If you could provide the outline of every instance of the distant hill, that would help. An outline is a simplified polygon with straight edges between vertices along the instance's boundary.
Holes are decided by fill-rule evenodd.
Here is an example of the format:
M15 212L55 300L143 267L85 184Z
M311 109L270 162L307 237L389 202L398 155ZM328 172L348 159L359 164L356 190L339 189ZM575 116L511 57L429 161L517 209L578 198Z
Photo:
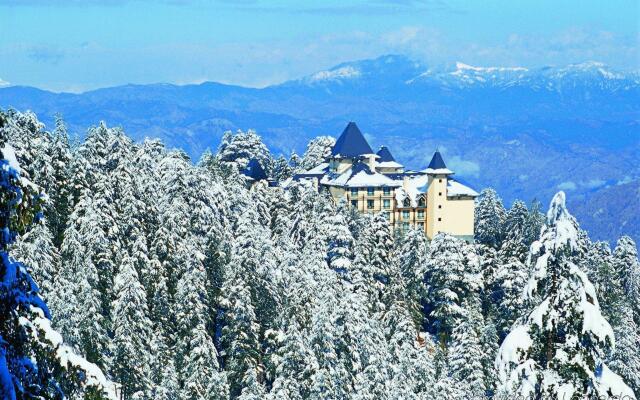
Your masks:
M306 77L261 89L246 88L215 83L179 86L167 84L119 86L77 94L49 92L27 87L0 88L0 108L33 109L46 123L52 123L55 112L61 112L73 131L82 134L89 125L105 120L111 125L121 125L133 138L160 137L170 146L181 147L196 159L207 147L215 148L225 130L255 128L273 151L287 154L294 150L300 153L309 139L319 135L338 135L349 120L356 120L373 146L388 145L397 159L412 168L424 167L436 147L440 147L449 166L478 189L487 186L495 187L509 205L515 197L529 201L536 197L546 203L555 191L564 188L579 220L588 221L595 206L602 207L603 221L594 219L590 232L594 238L613 240L621 233L628 233L640 242L640 225L633 218L623 221L619 211L633 199L600 194L619 190L617 182L637 182L640 178L640 78L637 73L623 73L596 62L536 69L516 68L481 68L458 63L447 68L431 68L402 56L386 56L375 59L344 63ZM631 201L630 215L638 215Z

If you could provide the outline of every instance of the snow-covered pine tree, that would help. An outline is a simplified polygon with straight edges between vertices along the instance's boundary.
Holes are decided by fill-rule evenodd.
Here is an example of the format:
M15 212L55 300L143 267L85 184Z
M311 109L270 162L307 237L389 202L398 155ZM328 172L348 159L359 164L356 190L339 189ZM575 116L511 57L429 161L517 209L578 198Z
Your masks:
M70 200L70 180L69 169L72 159L72 155L69 141L69 137L65 123L60 115L55 115L55 129L52 135L52 140L49 150L49 156L51 164L51 174L52 188L49 192L49 196L51 203L50 211L47 218L49 227L53 235L54 243L60 249L67 220L72 211Z
M497 376L495 366L495 360L497 356L499 348L499 338L495 323L494 322L490 315L484 318L484 328L481 337L482 349L483 353L481 358L481 362L485 379L484 386L486 391L491 397L495 392L497 381Z
M335 140L333 137L325 136L320 136L311 140L308 144L300 165L301 170L308 170L318 165L326 160L331 154L332 149L335 144Z
M113 365L112 369L115 380L121 384L122 394L126 398L148 394L151 387L150 354L150 346L152 335L152 324L147 306L146 291L140 282L135 267L135 259L127 256L123 261L114 282L115 299L112 308L112 317L113 338L111 342L111 352L113 356Z
M506 212L502 201L494 189L484 189L481 194L475 210L475 238L478 243L485 244L497 249L501 246L504 235L503 229L506 216Z
M394 268L391 264L397 261L392 257L394 243L388 222L380 213L372 217L369 217L356 245L356 255L353 264L354 273L360 274L361 282L354 281L355 288L366 293L367 302L372 313L380 312L385 309L388 292L386 288L391 282Z
M224 363L228 378L230 393L233 398L240 395L247 384L253 383L253 379L257 370L260 366L260 327L257 320L250 287L245 278L246 270L235 267L229 271L222 289L223 299L219 302L223 309L222 347L224 354ZM232 257L232 266L235 261Z
M312 306L311 328L309 333L310 339L310 346L315 357L308 361L311 372L311 381L309 399L339 399L346 398L352 389L351 384L352 380L343 360L340 356L336 345L342 335L342 328L338 321L340 305L335 291L337 284L335 275L328 270L319 277L317 292Z
M448 342L454 327L460 324L464 316L463 302L470 293L481 288L481 279L468 256L464 242L446 234L437 234L430 245L428 258L429 262L425 279L427 290L427 302L425 310L427 314L428 328L435 334L442 346Z
M271 168L272 172L272 178L277 181L280 182L290 178L293 176L293 171L287 160L282 155L276 159L273 164Z
M620 324L620 312L621 308L626 301L622 277L616 269L613 263L612 253L607 242L597 242L591 244L579 265L583 271L585 271L593 284L599 296L599 302L603 315L608 322L615 328Z
M416 326L422 327L424 323L423 304L427 294L425 282L426 269L428 261L427 256L428 247L425 234L421 231L411 229L403 238L398 254L401 274L406 285L406 291L407 305L411 313L413 319Z
M522 324L515 327L503 342L496 360L496 366L499 372L501 393L526 398L576 398L598 396L624 395L634 398L631 389L613 372L604 363L607 349L614 344L614 335L611 327L601 314L595 289L586 276L572 261L574 252L578 251L579 229L575 220L566 209L564 192L559 192L552 200L547 216L547 226L542 230L540 239L531 246L532 274L526 288L526 296L537 304Z
M484 319L482 315L478 296L472 295L465 299L463 306L464 310L461 322L453 330L449 352L449 362L451 374L462 393L465 399L481 399L485 397L485 385L486 379L482 362L484 352L482 340L484 328Z
M38 294L38 288L24 265L8 256L8 247L13 244L17 234L23 234L29 229L29 225L42 217L40 209L42 193L35 185L21 176L22 170L16 158L14 149L6 143L6 116L0 112L0 192L0 229L4 232L0 237L0 276L3 283L0 288L0 397L10 400L26 398L63 398L67 395L81 397L85 395L98 399L106 398L115 399L112 385L95 365L89 363L64 344L60 335L50 327L48 307Z
M616 347L610 360L610 366L611 370L620 375L624 380L636 393L640 393L640 328L635 321L632 308L628 305L623 305L619 311L620 317L620 322L618 326L614 328L616 340Z
M176 367L180 382L180 400L191 400L202 399L213 400L228 398L228 389L225 374L220 370L217 351L215 347L208 327L210 323L208 320L212 315L206 304L206 273L202 264L203 255L198 252L192 245L186 244L180 253L179 258L184 264L184 273L177 285L175 318L178 325L175 350L176 358Z
M296 173L302 171L301 165L302 163L302 159L296 152L292 152L288 162L291 168L293 173Z
M636 323L640 324L640 263L638 259L638 252L634 242L629 236L622 236L617 243L614 252L613 267L621 279L622 283L627 299L631 304L632 309L634 310Z
M517 200L513 204L506 215L503 229L504 235L504 239L500 248L499 256L504 262L508 262L515 259L525 264L530 243L527 243L525 236L529 217L529 213L524 202Z
M231 136L225 133L225 140L221 144L217 156L218 160L224 164L233 165L239 171L245 169L251 159L256 159L265 170L268 170L271 163L271 156L269 151L255 131L251 130L245 132L238 130L235 135Z
M406 281L402 278L394 280L392 289L393 293L393 301L383 319L384 335L387 347L383 361L385 365L383 369L387 373L385 385L385 396L390 399L414 399L427 398L435 382L435 369L433 355L435 351L435 344L430 337L419 334L421 324L415 322L411 312L411 308L407 303L412 300L406 298L407 286Z
M69 221L62 247L62 267L55 281L52 307L55 312L54 321L68 341L77 346L86 358L102 367L106 367L109 363L108 340L108 320L102 305L103 297L99 290L99 272L94 261L95 247L106 245L106 239L101 235L102 231L95 220L98 216L93 203L89 196L84 196L78 204Z
M531 204L529 208L529 213L528 217L524 236L525 238L525 243L529 246L535 241L539 238L542 227L546 224L546 218L544 213L542 210L542 205L538 200L534 200Z
M60 256L58 251L54 244L52 235L46 224L44 219L34 225L30 231L21 236L13 247L10 252L15 259L28 267L34 280L39 283L40 294L47 300L54 296L53 292L55 278L60 265Z
M503 339L511 330L515 321L521 317L526 307L526 302L522 295L522 293L528 281L529 272L529 268L517 258L511 258L500 263L494 277L492 288L492 298L494 299L497 328L499 337Z

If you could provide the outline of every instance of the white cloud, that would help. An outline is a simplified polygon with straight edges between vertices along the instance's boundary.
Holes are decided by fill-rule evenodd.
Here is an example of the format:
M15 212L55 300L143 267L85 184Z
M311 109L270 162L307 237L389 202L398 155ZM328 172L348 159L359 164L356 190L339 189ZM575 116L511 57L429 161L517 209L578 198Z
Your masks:
M606 181L599 179L593 179L583 184L583 186L589 189L595 189L604 186L606 183Z
M4 80L0 78L0 87L9 86L10 84L9 82Z
M577 188L577 186L574 182L570 181L566 181L557 185L557 188L561 190L565 190L569 191L578 189Z
M623 185L629 183L633 181L633 178L630 176L627 175L623 177L623 179L616 182L616 185Z
M480 172L480 165L477 163L469 160L465 160L458 156L453 156L445 161L447 166L457 174L463 176L471 176L478 177Z

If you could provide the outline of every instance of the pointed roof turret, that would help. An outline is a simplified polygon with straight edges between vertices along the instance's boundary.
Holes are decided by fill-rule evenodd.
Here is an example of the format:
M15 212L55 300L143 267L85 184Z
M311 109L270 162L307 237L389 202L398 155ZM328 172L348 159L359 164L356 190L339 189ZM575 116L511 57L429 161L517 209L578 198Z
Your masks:
M433 174L452 174L454 171L449 170L444 162L444 161L439 151L440 150L436 150L425 172Z
M349 122L347 126L337 140L332 150L331 156L339 156L345 158L354 158L363 154L372 154L373 151L361 132L355 123L356 122Z
M378 161L381 162L389 162L396 161L395 159L392 155L389 150L386 146L381 146L379 150L376 154L380 157Z

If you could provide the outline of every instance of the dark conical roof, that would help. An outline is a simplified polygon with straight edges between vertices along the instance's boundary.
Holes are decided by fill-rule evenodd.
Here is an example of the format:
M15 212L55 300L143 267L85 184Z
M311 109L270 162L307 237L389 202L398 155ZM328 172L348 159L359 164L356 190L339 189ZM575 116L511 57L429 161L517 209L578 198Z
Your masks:
M266 173L256 158L250 160L246 168L241 172L246 176L256 181L264 180L268 180Z
M432 159L427 168L430 169L445 169L447 168L439 151L437 149L432 158Z
M380 157L378 161L381 162L391 162L396 161L386 146L381 146L379 150L376 154Z
M372 154L373 151L361 132L354 122L349 122L349 123L335 143L331 154L334 156L340 155L342 157L353 158L363 154Z

